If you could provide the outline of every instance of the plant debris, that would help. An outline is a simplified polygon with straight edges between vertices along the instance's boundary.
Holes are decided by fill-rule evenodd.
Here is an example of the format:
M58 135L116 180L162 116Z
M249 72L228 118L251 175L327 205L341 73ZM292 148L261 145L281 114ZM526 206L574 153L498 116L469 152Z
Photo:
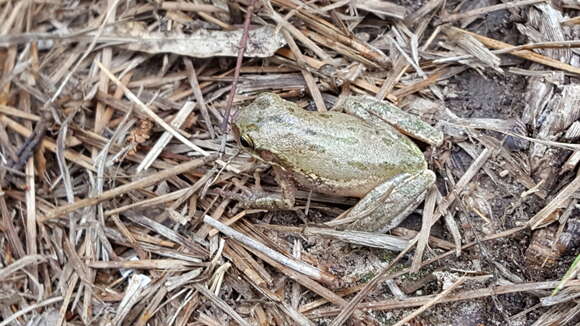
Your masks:
M312 1L281 0L127 1L5 1L0 1L0 326L17 325L474 325L578 325L580 321L580 143L580 7L576 1L342 0ZM280 193L287 190L266 164L241 149L229 123L240 107L250 104L263 91L273 92L307 110L323 112L339 109L348 95L365 95L390 102L442 131L445 137L429 144L418 142L438 180L421 205L402 224L385 234L334 229L357 199L324 195L300 187L293 210L275 211L247 208L237 200L262 191Z

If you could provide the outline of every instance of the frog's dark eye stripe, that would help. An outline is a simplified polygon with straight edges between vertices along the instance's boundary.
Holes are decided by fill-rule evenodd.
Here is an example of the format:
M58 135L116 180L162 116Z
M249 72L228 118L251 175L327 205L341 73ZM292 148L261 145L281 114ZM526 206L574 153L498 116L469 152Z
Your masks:
M240 143L243 147L253 149L254 145L253 142L250 137L244 135L240 137Z

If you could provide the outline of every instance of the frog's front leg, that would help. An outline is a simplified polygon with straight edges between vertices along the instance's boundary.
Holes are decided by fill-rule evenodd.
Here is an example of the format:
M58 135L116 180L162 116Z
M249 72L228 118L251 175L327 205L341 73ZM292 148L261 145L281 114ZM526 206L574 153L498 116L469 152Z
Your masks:
M280 186L282 190L282 194L273 193L258 191L246 197L240 199L242 207L250 208L261 208L271 210L280 210L293 209L295 202L296 187L290 175L281 168L277 166L272 166L276 181Z
M348 113L356 116L375 126L380 127L386 123L409 137L414 138L434 146L440 146L443 142L443 133L425 122L417 116L403 111L399 108L387 102L377 100L369 96L347 96L341 108L341 109Z
M416 173L404 173L396 176L379 185L362 198L351 210L345 218L335 222L338 223L349 223L340 228L351 230L375 232L385 232L397 226L422 202L428 189L434 184L436 177L434 173L430 170L423 170Z

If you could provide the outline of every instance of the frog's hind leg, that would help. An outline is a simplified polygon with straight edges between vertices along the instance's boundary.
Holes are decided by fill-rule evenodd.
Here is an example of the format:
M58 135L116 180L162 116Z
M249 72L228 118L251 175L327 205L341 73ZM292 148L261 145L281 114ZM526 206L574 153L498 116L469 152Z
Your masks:
M356 204L346 218L353 222L344 228L352 230L385 232L399 225L424 199L426 192L433 184L436 178L434 173L429 170L424 170L414 174L404 174L391 178L371 191Z
M422 120L417 116L403 111L399 108L388 102L378 100L368 96L350 96L346 98L342 108L346 112L356 116L377 127L385 123L389 124L400 132L408 136L432 145L438 146L442 144L443 140L443 133Z

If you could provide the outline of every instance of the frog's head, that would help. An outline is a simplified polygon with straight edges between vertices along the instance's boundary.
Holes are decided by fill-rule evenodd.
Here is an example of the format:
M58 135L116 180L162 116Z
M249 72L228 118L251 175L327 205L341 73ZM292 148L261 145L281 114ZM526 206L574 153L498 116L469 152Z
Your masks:
M262 93L249 105L240 109L237 113L232 122L232 130L240 146L250 153L255 157L270 163L276 163L287 145L283 135L286 134L293 118L292 112L296 110L291 102L286 101L276 94L270 93Z
M249 105L240 109L237 113L233 120L232 129L237 140L242 147L250 152L254 152L260 145L264 145L267 141L266 137L271 126L268 121L280 115L280 110L281 104L285 101L277 95L272 93L262 93Z

